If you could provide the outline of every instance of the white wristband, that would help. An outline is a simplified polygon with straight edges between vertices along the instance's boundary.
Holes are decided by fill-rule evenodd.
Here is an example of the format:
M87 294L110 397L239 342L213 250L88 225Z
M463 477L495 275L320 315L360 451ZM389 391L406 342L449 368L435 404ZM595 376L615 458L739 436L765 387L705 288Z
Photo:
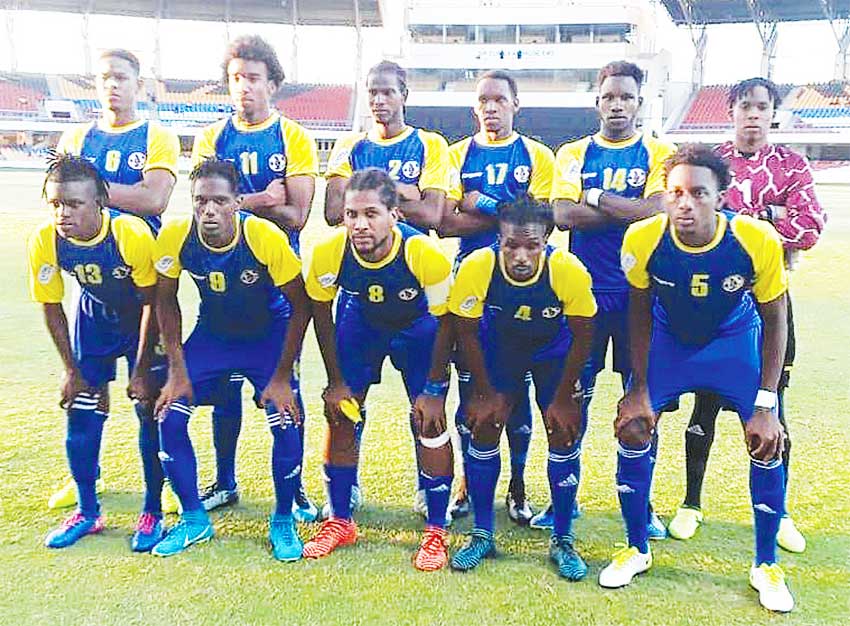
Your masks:
M450 435L447 429L446 431L434 438L428 438L420 437L419 441L423 447L431 449L439 448L447 444L450 440Z
M777 405L777 393L766 389L759 389L754 403L755 408L774 410Z
M585 192L585 201L588 205L593 207L598 208L599 206L600 199L603 193L603 190L596 188L591 188Z

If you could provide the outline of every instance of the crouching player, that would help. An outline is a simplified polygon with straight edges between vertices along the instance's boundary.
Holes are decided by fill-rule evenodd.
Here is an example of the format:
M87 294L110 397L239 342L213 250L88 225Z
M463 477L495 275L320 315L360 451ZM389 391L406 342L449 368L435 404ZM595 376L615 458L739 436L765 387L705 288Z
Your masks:
M156 404L160 423L163 466L183 507L182 519L152 551L157 556L170 556L213 536L213 528L198 495L196 457L186 428L196 404L216 404L216 393L233 374L242 374L253 385L259 405L264 406L272 439L272 472L277 506L270 520L270 539L274 557L283 561L300 560L302 547L292 517L292 499L300 483L301 459L300 415L291 384L292 365L300 349L310 313L302 278L300 261L291 248L286 234L269 221L239 211L238 174L231 162L206 159L190 175L194 216L166 223L157 239L154 258L159 277L157 289L157 311L169 364L169 377ZM178 279L184 268L194 280L200 293L200 310L197 325L185 343L181 346L181 312L177 301Z
M60 406L67 411L66 453L77 489L79 508L45 538L46 547L66 548L86 535L103 531L104 523L95 489L103 427L108 414L108 383L115 379L117 359L126 358L131 375L127 394L136 401L136 412L140 420L139 443L146 486L144 505L132 542L133 551L149 551L163 536L161 497L164 477L158 456L158 434L151 408L164 377L165 359L155 357L156 325L152 310L156 280L152 259L154 240L149 228L140 218L103 208L108 199L108 187L93 165L85 158L62 155L49 164L43 195L54 212L53 220L40 227L29 240L28 250L31 296L43 305L46 325L65 367ZM73 331L69 332L68 323L62 304L64 285L61 270L75 277L81 288Z
M313 306L314 326L329 380L323 396L328 427L325 463L331 514L315 537L304 546L304 557L315 558L326 556L339 546L355 543L357 531L351 509L351 491L356 479L365 400L371 385L380 382L382 364L387 355L401 374L411 403L422 393L444 394L447 384L427 380L440 317L446 312L452 265L433 239L399 221L399 200L395 184L388 174L373 167L353 173L344 194L343 226L315 247L306 283ZM453 470L449 433L415 432L420 483L426 491L427 517L425 533L413 560L417 570L437 570L448 562L445 527ZM332 302L340 289L345 294L337 298L336 319L332 315ZM450 336L442 344L449 347Z
M470 368L473 393L468 405L467 422L472 438L465 460L467 483L474 514L474 527L466 544L452 558L452 568L469 571L494 552L494 494L500 471L499 439L514 406L527 391L525 373L531 371L549 442L548 473L554 512L554 526L550 544L550 556L556 564L560 575L572 581L585 577L588 568L574 548L574 537L571 530L572 514L579 481L581 440L586 426L586 413L582 408L579 378L590 350L596 304L592 294L590 274L573 254L546 244L553 225L550 206L524 196L498 206L499 235L497 244L473 252L460 264L448 305L454 319L460 355Z
M756 556L750 571L750 584L758 591L761 604L772 611L789 612L795 604L776 560L776 536L785 505L784 467L780 459L785 435L777 416L776 391L782 369L787 329L785 296L787 285L781 241L770 224L742 215L720 212L730 177L726 164L705 145L687 145L666 162L665 213L634 223L627 231L622 250L622 266L631 286L629 310L633 378L619 406L614 430L619 441L617 487L629 543L598 576L602 587L619 587L629 584L634 576L649 569L652 559L647 540L647 509L650 475L649 443L661 409L682 394L697 391L713 392L740 415L750 456L750 488L755 521Z

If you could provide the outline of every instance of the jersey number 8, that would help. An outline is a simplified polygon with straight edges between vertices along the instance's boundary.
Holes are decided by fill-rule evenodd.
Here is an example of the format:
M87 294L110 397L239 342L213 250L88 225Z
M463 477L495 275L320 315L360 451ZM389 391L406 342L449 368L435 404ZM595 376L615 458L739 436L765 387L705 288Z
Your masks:
M384 291L382 285L370 285L368 288L368 298L370 302L376 303L380 303L384 301Z
M224 273L219 271L212 271L209 275L209 283L210 287L213 291L221 293L225 291L226 287L226 282Z

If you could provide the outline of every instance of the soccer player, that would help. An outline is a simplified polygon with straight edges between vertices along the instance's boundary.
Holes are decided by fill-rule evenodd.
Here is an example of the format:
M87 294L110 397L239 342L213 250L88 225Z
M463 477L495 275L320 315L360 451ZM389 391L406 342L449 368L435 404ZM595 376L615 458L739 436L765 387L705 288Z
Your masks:
M259 36L242 36L230 42L222 66L235 113L203 129L194 142L192 157L194 167L204 159L212 157L233 162L239 173L239 192L242 197L242 209L273 222L287 233L293 250L299 255L299 234L308 218L315 188L315 177L318 173L318 158L315 143L301 125L281 115L274 109L272 99L284 82L284 72L273 47ZM230 390L213 411L213 434L217 471L216 480L203 491L202 501L207 510L235 503L239 497L235 468L237 444L242 422L241 375L236 374L230 384ZM299 484L294 512L299 521L314 521L318 511ZM303 415L300 388L296 378L295 392Z
M735 138L716 147L716 151L729 165L733 179L726 195L726 206L733 211L763 219L773 224L783 242L787 266L791 269L798 253L815 245L824 226L826 217L816 198L811 168L803 156L785 147L769 143L769 131L774 112L780 100L777 87L765 78L754 78L740 82L729 91L729 107L735 130ZM670 534L677 539L687 539L693 536L703 519L701 508L701 489L715 429L715 422L721 406L717 395L698 393L690 423L685 435L687 489L684 503L670 523ZM788 306L788 342L784 356L784 366L778 389L778 416L786 435L783 458L787 486L791 444L786 423L784 393L789 382L796 351L794 327L790 296L786 295ZM781 519L777 540L780 547L793 552L804 552L806 545L805 538L797 529L792 519L787 515Z
M348 180L355 171L369 167L376 167L388 172L397 185L400 201L399 212L404 221L425 232L439 225L448 188L448 144L440 134L408 126L404 118L404 106L408 93L406 71L394 62L382 61L369 70L366 83L369 105L374 124L370 131L353 133L339 139L335 144L328 163L325 202L325 219L332 226L342 224L344 211L344 194Z
M580 449L586 421L578 380L590 351L596 307L589 274L577 258L565 249L556 250L546 243L553 226L549 205L521 195L514 200L498 203L499 243L472 252L459 266L448 306L454 318L459 349L472 374L472 387L465 414L471 438L465 460L466 476L474 514L474 527L465 545L451 559L454 570L470 570L495 553L493 498L500 471L499 440L514 406L529 394L525 375L530 370L549 439L548 473L555 517L549 552L561 576L573 581L585 577L588 568L575 550L571 524L580 473Z
M604 369L609 342L613 350L613 369L620 374L624 385L630 374L627 320L628 284L618 262L624 232L630 223L654 214L660 210L663 187L663 162L676 148L636 129L636 120L642 101L640 90L643 80L643 71L633 63L619 61L610 63L601 69L598 78L597 110L602 124L599 132L563 146L557 152L551 196L556 225L570 230L570 249L590 271L593 281L593 290L598 305L593 346L583 380L585 403L591 402L598 373ZM650 517L652 539L666 538L666 528L653 512ZM530 522L533 527L548 527L548 512L543 512ZM653 460L657 443L653 440Z
M180 146L176 134L156 123L138 118L137 99L142 85L139 62L136 56L123 48L103 51L96 62L95 84L102 111L100 119L94 122L76 125L64 132L57 146L57 151L83 157L90 161L108 184L107 207L145 219L155 234L158 230L176 180ZM149 419L142 423L139 445L147 466L154 466L159 445L156 424ZM48 508L62 508L76 504L76 489L73 480L69 480L49 499ZM165 512L176 512L176 500L169 488L163 494ZM103 479L99 477L97 483L99 493L105 488Z
M551 188L554 156L550 149L542 144L519 134L514 129L514 119L519 109L517 85L513 77L505 71L495 70L484 73L479 79L476 88L477 101L474 111L479 127L478 133L449 146L452 185L438 232L442 236L460 236L460 244L455 263L456 268L472 251L495 244L498 232L497 205L527 193L539 200L548 201ZM524 470L532 431L532 417L530 401L527 393L518 399L506 427L511 459L511 478L505 502L509 517L518 524L527 525L534 514L525 496ZM457 371L462 402L455 417L464 452L469 444L469 431L464 424L465 400L471 387L469 369L461 364ZM469 512L465 489L461 487L451 511L453 517L460 517Z
M171 556L196 543L209 540L215 533L197 492L197 463L188 432L188 422L196 405L213 403L221 389L220 381L238 371L253 385L259 406L264 406L272 439L272 473L277 505L271 516L269 537L275 559L285 561L300 560L302 547L292 516L292 502L298 487L303 452L300 430L300 408L291 385L292 371L311 314L301 275L301 265L284 232L269 221L238 210L241 205L238 173L231 162L208 159L199 164L191 173L193 216L168 222L157 237L154 258L158 275L157 312L169 364L169 377L157 401L164 468L184 508L180 521L151 552L158 556ZM177 298L179 276L184 269L191 275L200 293L201 303L197 324L187 341L181 345L181 313Z
M105 528L95 487L103 427L108 415L108 383L115 379L117 359L126 359L130 373L127 395L136 401L146 491L143 508L131 543L134 551L149 551L164 535L160 497L164 479L156 449L145 450L146 432L153 421L152 405L164 377L164 360L155 356L156 324L152 311L156 275L152 264L153 236L148 226L139 218L104 208L109 200L108 185L88 159L60 154L49 166L44 187L44 196L53 211L53 219L39 228L29 240L28 250L31 297L43 306L46 325L65 368L59 405L67 412L66 453L78 496L79 508L45 538L45 545L54 549L70 546L86 535L100 532ZM63 307L64 284L62 270L74 277L81 289L74 326L71 331Z
M729 178L728 166L706 145L685 145L666 163L666 212L631 225L622 244L622 266L631 286L629 312L632 375L629 388L619 404L615 428L618 445L617 489L629 543L599 575L599 585L611 588L628 585L635 575L650 569L652 558L647 539L647 519L651 470L651 436L657 425L658 413L684 393L700 390L712 391L737 412L743 424L746 443L750 456L750 487L755 523L755 559L750 570L750 583L759 593L760 604L771 611L790 612L794 603L776 559L776 535L784 508L784 468L781 457L784 433L777 416L777 387L782 367L787 332L785 292L788 286L781 241L771 225L750 217L721 211Z
M421 394L445 394L446 382L427 378L437 334L439 316L445 315L452 267L433 239L399 221L397 187L388 173L374 167L353 173L344 195L344 225L315 247L306 283L313 306L314 326L329 380L323 395L328 426L325 467L331 513L315 537L304 546L304 557L313 558L325 557L338 547L355 543L358 531L352 517L351 494L356 479L365 402L370 386L380 382L382 365L387 355L401 374L411 403ZM420 483L426 491L427 519L422 541L414 557L414 567L427 571L443 568L448 560L445 525L452 478L452 450L444 420L439 432L419 430L417 420L413 420ZM340 290L349 295L337 297L336 316L332 315L332 302ZM444 347L448 327L442 327Z

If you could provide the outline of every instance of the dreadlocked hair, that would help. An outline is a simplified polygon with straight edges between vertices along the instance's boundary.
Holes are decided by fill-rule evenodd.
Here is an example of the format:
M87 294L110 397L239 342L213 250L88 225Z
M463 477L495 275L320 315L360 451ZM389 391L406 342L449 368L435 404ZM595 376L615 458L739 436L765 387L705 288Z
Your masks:
M84 157L70 155L50 150L47 161L47 170L42 190L42 197L47 198L46 186L48 182L62 183L91 180L95 187L97 204L102 207L108 205L109 185L102 177L94 165Z

